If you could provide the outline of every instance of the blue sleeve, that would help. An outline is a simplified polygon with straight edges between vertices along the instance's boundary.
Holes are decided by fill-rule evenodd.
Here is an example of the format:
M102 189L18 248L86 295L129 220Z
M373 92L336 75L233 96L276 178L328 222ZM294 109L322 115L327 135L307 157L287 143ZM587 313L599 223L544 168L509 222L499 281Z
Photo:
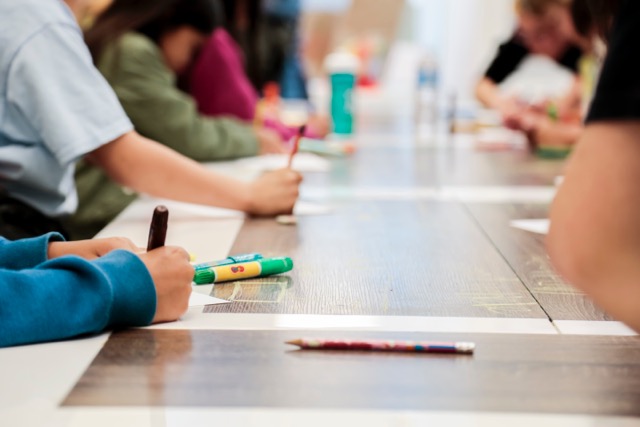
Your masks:
M49 243L57 241L64 241L63 237L57 233L50 233L43 236L15 241L10 241L4 238L0 237L0 269L20 270L34 267L47 261L48 257L48 247Z
M151 276L142 261L135 255L127 251L119 250L92 262L76 257L64 257L46 262L32 269L17 271L0 269L0 347L65 339L85 334L98 333L108 328L131 326L145 326L151 323L156 311L156 294Z
M50 24L35 34L21 46L11 63L7 84L7 99L11 107L12 115L11 120L34 133L33 139L42 141L60 164L65 165L132 130L133 126L118 101L113 91L95 67L79 29L71 25L61 24Z

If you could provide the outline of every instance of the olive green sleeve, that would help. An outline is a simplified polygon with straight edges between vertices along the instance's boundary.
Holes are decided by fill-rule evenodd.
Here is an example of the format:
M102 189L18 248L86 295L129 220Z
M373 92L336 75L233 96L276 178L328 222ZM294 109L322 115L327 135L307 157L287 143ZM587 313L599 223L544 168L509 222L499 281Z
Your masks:
M211 118L199 114L194 99L177 88L175 75L165 64L160 50L152 41L142 35L128 34L122 38L118 44L106 52L99 64L99 68L114 89L127 114L140 134L157 141L197 161L208 161L258 155L258 142L251 126L231 118Z

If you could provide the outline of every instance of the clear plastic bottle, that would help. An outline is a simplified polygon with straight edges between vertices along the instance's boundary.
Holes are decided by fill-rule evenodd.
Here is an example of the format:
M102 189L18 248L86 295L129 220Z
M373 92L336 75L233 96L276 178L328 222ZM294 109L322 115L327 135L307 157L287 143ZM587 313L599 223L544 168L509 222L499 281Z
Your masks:
M435 125L438 119L439 75L438 63L433 55L429 53L425 53L420 61L418 69L416 99L416 119L418 123L431 125Z

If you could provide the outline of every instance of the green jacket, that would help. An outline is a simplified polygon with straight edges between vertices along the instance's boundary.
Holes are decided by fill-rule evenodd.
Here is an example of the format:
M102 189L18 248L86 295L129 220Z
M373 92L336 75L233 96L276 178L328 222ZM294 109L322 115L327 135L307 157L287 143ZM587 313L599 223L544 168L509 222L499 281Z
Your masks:
M187 94L178 89L176 76L165 64L161 50L153 41L138 33L129 33L122 37L119 42L108 48L98 63L98 68L113 88L126 112L141 135L157 141L196 161L211 161L256 155L258 151L258 142L250 125L231 118L211 118L200 115L193 99ZM75 215L64 222L73 239L90 238L102 229L137 197L112 181L99 169L82 162L78 166L76 177L79 200L79 206Z

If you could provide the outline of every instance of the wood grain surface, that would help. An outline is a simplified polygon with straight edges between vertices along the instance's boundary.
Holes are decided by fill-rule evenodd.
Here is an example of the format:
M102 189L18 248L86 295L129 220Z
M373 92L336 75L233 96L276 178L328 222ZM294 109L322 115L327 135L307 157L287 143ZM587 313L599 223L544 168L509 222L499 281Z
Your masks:
M114 334L63 403L67 406L147 406L307 408L479 411L640 416L640 340L636 337L609 337L461 334L332 332L196 331L131 330ZM478 346L474 356L463 356L345 352L297 351L283 341L301 337L404 339L474 341Z
M516 219L535 219L548 218L548 207L539 205L503 204L467 204L467 208L483 229L499 251L552 320L611 320L611 318L595 305L587 296L565 282L554 270L544 245L544 236L510 227L509 222Z
M284 276L216 285L213 292L214 297L232 300L233 304L206 307L206 312L368 315L398 315L476 317L542 318L546 316L508 264L461 205L454 203L410 201L406 202L361 202L347 203L337 208L334 215L301 217L297 226L280 226L270 219L248 219L242 229L230 253L262 252L265 256L290 256L294 261L294 271Z

